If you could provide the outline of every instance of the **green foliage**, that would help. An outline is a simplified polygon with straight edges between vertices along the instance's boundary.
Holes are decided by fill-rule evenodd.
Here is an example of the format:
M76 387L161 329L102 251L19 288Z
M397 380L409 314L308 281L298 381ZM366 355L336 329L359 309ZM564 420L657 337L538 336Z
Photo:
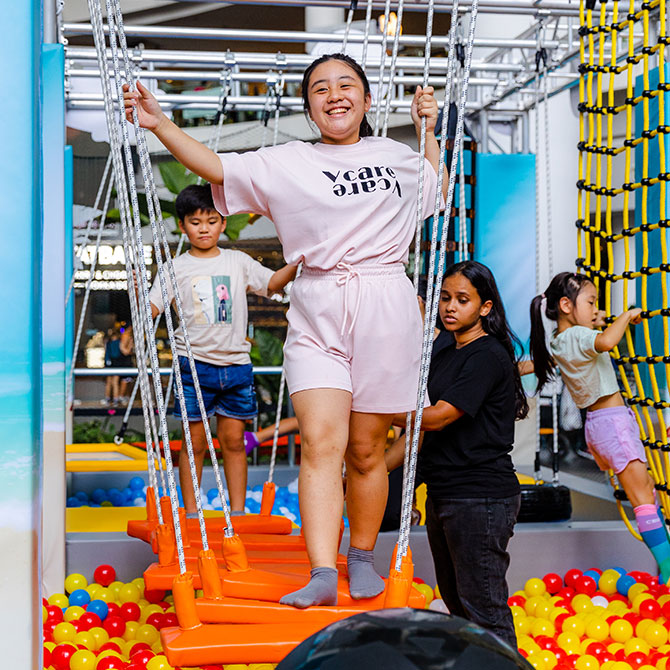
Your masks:
M158 167L165 186L173 194L178 195L186 186L197 184L199 180L197 175L188 171L182 164L174 161L164 162L159 163Z
M234 241L238 239L241 232L250 222L250 215L245 213L240 214L230 215L226 217L226 227L224 233L230 240Z
M95 419L90 421L73 424L73 443L112 443L117 430L112 424L110 427L110 418L108 417L103 420Z
M283 362L283 341L265 329L257 328L255 331L250 355L252 363L256 366L280 366ZM271 398L271 404L276 408L279 393L280 375L259 375L255 377L255 385L260 389L264 389ZM265 425L274 420L274 414L270 415L266 412L260 411L260 425ZM258 395L263 396L262 390Z

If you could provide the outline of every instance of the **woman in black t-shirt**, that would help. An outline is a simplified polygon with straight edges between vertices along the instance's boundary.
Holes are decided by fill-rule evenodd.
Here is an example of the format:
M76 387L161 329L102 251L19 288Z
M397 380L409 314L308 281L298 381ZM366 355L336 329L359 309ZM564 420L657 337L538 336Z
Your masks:
M520 503L520 490L510 456L513 444L515 419L526 417L528 406L516 362L515 345L518 341L507 323L503 304L493 276L488 267L473 261L467 261L448 267L442 286L439 311L444 328L454 335L454 341L432 356L427 389L432 406L425 408L421 428L425 433L419 461L419 476L427 485L426 524L440 592L450 612L476 622L517 648L512 618L507 602L506 574L509 563L507 545L512 535ZM387 466L391 469L402 464L404 445L398 442L387 453ZM404 416L397 416L397 423L404 426Z

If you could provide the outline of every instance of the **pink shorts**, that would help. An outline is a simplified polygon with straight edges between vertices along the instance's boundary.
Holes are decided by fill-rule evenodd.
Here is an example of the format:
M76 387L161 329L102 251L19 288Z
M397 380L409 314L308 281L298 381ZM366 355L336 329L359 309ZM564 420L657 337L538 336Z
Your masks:
M399 413L415 409L421 350L422 322L414 289L401 264L383 265L349 265L340 263L333 271L322 271L305 268L294 284L291 294L291 305L287 315L289 325L284 352L288 387L291 394L308 389L331 388L352 392L352 411L368 413Z
M588 411L585 426L585 437L589 451L594 457L599 468L604 471L611 469L617 474L623 471L630 462L636 460L646 463L647 459L639 434L639 428L632 410L624 406Z

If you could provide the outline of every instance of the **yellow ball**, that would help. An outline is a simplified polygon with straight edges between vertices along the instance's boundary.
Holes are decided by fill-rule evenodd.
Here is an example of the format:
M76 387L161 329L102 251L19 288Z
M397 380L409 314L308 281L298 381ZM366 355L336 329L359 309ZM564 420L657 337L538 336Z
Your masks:
M573 597L571 603L572 607L577 612L585 612L593 608L593 604L590 597L585 594L578 594Z
M135 639L139 642L144 642L151 645L159 640L159 634L157 630L153 625L147 624L143 624L137 629Z
M114 581L107 587L112 593L113 594L115 599L119 599L117 597L120 589L124 584L123 582L119 581Z
M549 619L552 611L555 609L550 602L545 600L544 602L538 602L535 607L534 614L535 617L545 619Z
M118 601L122 603L128 602L139 603L141 596L141 592L138 586L132 583L128 583L121 586L118 591L117 596Z
M658 650L660 653L667 654L670 652L670 644L666 644L659 647Z
M559 634L556 640L557 643L560 648L567 652L569 648L570 649L574 649L579 647L580 637L574 633L568 632L563 632Z
M109 642L116 643L119 648L123 650L125 645L126 645L126 641L124 640L120 637L113 637L111 638L110 638Z
M46 608L47 607L43 605L42 608L42 622L45 623L48 617L48 613Z
M599 670L600 664L598 660L593 656L589 654L585 654L575 661L575 670Z
M643 638L646 630L653 622L648 619L644 619L637 623L635 630L635 637Z
M97 657L98 661L99 660L103 658L112 656L120 659L123 660L123 658L121 654L114 650L110 649L105 649L105 650L99 653Z
M609 635L609 625L605 620L599 619L595 619L586 624L586 633L588 637L600 642L606 639Z
M568 612L565 608L561 607L556 607L550 612L549 617L550 622L555 622L555 619L561 614L568 614Z
M537 596L541 596L545 594L547 589L545 584L543 580L538 578L531 578L525 583L524 588L525 593L529 597Z
M626 656L627 656L636 651L639 651L645 654L648 654L650 650L649 644L645 641L636 637L631 638L631 639L624 643L624 649Z
M94 650L95 646L95 638L87 631L81 631L74 637L73 643L77 645L81 645L85 646L89 650Z
M80 649L73 654L70 661L70 670L94 670L97 664L97 657L92 651Z
M110 590L110 589L105 587L101 587L96 594L96 599L101 600L107 603L111 602L115 600L114 594Z
M248 666L244 664L229 664L224 666L225 670L247 670Z
M531 630L536 618L527 616L523 618L514 619L514 625L518 635L530 635Z
M538 605L542 605L545 603L545 599L540 596L532 596L527 599L524 605L524 609L529 616L535 616L535 610Z
M543 659L538 655L529 655L527 660L530 665L536 670L547 670L546 665Z
M155 653L153 654L159 655L163 653L163 650L162 645L160 639L159 639L151 645L151 650Z
M525 611L522 607L518 606L511 606L510 608L511 614L512 612L513 619L524 618L527 616Z
M580 642L580 649L582 654L586 654L587 652L588 647L596 641L588 636L583 638Z
M151 604L142 609L140 617L140 622L145 623L147 619L151 614L156 613L162 613L163 611L162 606L155 604Z
M152 658L147 662L146 669L149 670L172 670L173 666L170 665L167 659L164 655L157 655Z
M662 625L655 622L650 622L650 623L643 635L643 639L653 648L658 648L667 643L668 639L668 630Z
M610 666L609 670L631 670L631 666L627 663L623 661L616 661Z
M99 590L103 588L102 586L96 583L92 583L87 586L85 590L88 592L91 597L91 599L95 599L96 595L99 591Z
M556 657L554 653L548 650L543 650L537 655L544 663L546 670L552 670L557 665L557 661Z
M144 595L145 587L145 583L143 578L139 577L132 580L130 583L134 584L140 591L140 592L142 596Z
M573 616L566 618L563 623L562 630L564 632L571 632L575 634L580 637L584 635L585 631L585 625L583 620L574 614Z
M632 603L638 595L644 592L648 591L648 587L642 583L634 583L629 589L627 596L628 600Z
M65 591L69 594L78 589L85 589L88 585L88 581L84 575L77 573L72 573L65 578L64 587L65 585Z
M608 653L609 652L614 655L618 651L621 649L624 649L624 645L620 643L616 642L612 643L607 646Z
M131 641L135 642L136 633L141 624L136 621L126 621L126 627L123 635L123 639L127 641Z
M79 619L85 612L84 608L79 606L71 606L64 612L64 621L69 622Z
M414 586L418 591L424 595L426 607L430 604L433 599L433 589L427 584L414 584Z
M67 622L60 622L55 627L53 633L53 638L55 643L59 644L63 642L71 642L77 634L77 631L71 623Z
M49 605L57 606L61 608L65 608L69 606L69 599L65 594L61 593L57 593L51 595L48 599Z
M549 621L545 619L535 619L531 627L531 634L533 637L537 637L541 635L548 636L553 638L556 632L554 624Z
M633 637L634 631L632 624L628 621L624 619L620 619L613 622L610 627L610 636L616 643L624 643Z
M248 670L272 670L274 666L272 664L266 663L255 663L253 664L249 664L248 668L250 669Z
M109 640L109 636L107 632L104 628L100 627L93 627L88 631L95 641L93 651L96 651L104 644Z
M170 604L174 604L174 597L170 594L165 596L164 601ZM435 599L439 599L441 597L440 594L439 589L436 585L435 590ZM266 664L261 664L264 665L268 665Z
M642 602L646 600L653 599L652 595L646 592L644 592L639 594L632 598L629 597L632 605L632 609L636 614L639 613L639 609Z
M436 585L434 591L434 598L436 599L440 599L441 597L439 587L436 583ZM173 597L171 594L165 597L165 601L171 603L173 602Z

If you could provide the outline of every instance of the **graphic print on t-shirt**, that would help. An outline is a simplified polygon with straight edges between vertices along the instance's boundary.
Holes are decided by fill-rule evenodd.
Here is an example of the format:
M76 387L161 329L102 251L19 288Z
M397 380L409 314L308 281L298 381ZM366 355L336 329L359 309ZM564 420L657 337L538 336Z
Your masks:
M363 166L356 169L333 172L322 170L323 174L334 184L333 193L339 197L347 195L357 195L363 193L372 193L376 191L389 191L394 192L402 199L402 194L400 184L392 168L380 166Z
M194 324L199 325L207 325L228 324L232 323L232 306L230 277L226 275L208 276L194 276L191 281L192 294L194 309Z

